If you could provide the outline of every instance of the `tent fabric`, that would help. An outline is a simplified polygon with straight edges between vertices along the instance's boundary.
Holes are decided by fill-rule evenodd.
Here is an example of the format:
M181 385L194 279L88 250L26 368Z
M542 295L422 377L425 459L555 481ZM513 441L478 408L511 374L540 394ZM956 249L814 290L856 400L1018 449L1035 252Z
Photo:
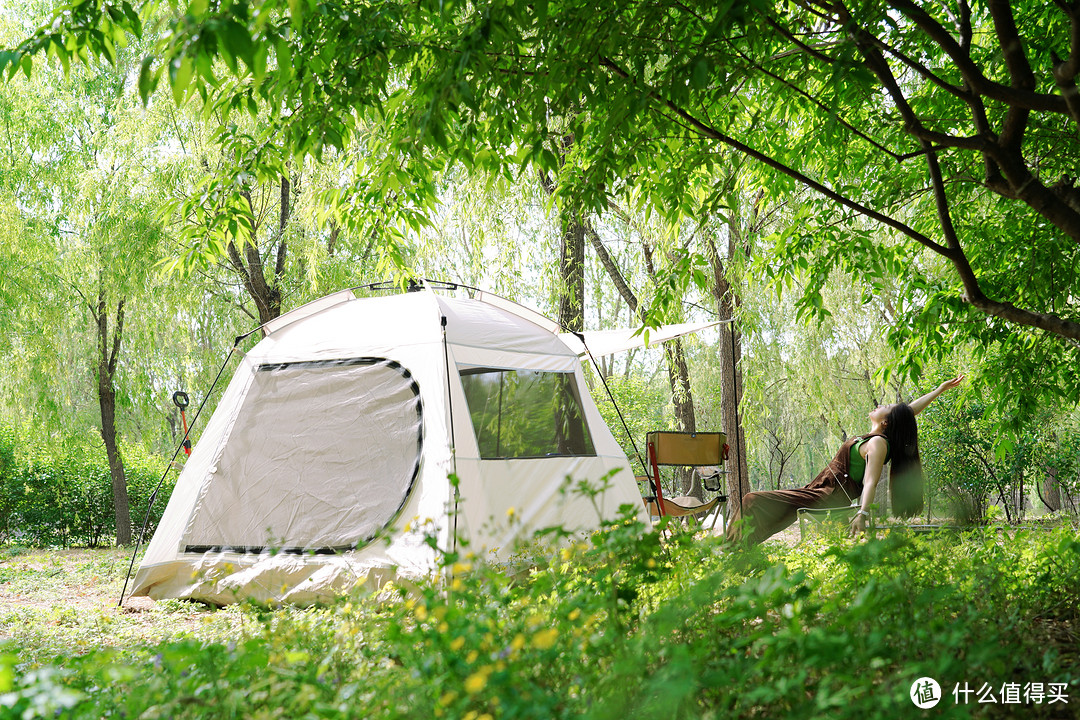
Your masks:
M211 470L205 490L181 541L185 552L203 552L224 547L256 553L273 546L280 552L327 552L347 550L369 541L395 517L410 493L419 470L422 448L422 415L418 387L400 365L380 358L358 358L335 361L312 361L259 366L232 433L233 438ZM259 480L264 477L281 478L281 493L266 494ZM319 463L323 469L317 476L306 471Z
M431 573L438 565L429 537L442 549L452 549L456 535L469 541L470 549L502 560L512 552L514 543L542 527L557 525L587 533L628 503L648 522L629 464L588 393L577 352L553 331L551 321L501 298L455 298L424 291L358 300L352 293L337 293L283 315L264 327L268 334L246 354L189 457L135 578L133 595L184 597L222 604L248 598L264 603L325 601L361 582L372 584ZM494 458L489 439L481 451L461 373L499 377L504 400L513 394L520 402L557 387L549 403L532 402L522 417L485 415L485 422L506 422L497 430L534 439L497 444L512 456ZM572 490L575 482L605 485L595 502ZM448 477L458 476L457 493Z

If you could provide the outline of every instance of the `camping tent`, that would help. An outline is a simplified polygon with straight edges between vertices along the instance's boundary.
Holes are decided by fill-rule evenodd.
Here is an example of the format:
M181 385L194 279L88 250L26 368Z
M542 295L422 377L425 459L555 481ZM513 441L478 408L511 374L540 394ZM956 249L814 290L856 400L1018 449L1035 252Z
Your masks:
M433 533L442 549L466 537L472 550L504 557L517 539L547 525L585 532L616 516L619 506L631 503L642 520L648 522L628 461L599 414L584 382L579 355L553 322L514 303L484 293L458 298L425 290L360 300L350 290L330 295L265 324L265 337L246 354L183 470L135 578L133 595L192 598L220 604L247 597L262 602L308 603L328 598L364 579L375 585L400 573L410 577L432 572L436 560L424 533ZM567 479L597 483L606 478L607 488L592 500L566 490Z

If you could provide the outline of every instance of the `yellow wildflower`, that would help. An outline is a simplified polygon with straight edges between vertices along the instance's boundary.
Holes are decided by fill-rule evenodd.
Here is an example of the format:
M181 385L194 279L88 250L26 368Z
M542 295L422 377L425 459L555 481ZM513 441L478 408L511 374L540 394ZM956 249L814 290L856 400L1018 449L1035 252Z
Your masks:
M556 628L548 628L538 631L533 637L533 646L539 649L543 650L551 648L554 644L559 632Z
M452 651L458 651L464 646L465 642L465 638L461 636L457 637L451 642L450 647Z
M581 615L580 609L576 608L570 612L568 616L568 620L572 621L576 621Z
M456 691L448 691L441 696L439 700L439 705L448 705L456 699L457 695Z
M478 657L478 652L472 649L466 658L467 663L471 664L471 663L475 662Z
M464 689L470 694L475 694L483 690L487 683L488 676L491 672L490 668L485 667L470 675L464 682Z
M513 651L518 651L522 649L525 644L525 640L524 636L520 633L518 633L511 642L510 646Z

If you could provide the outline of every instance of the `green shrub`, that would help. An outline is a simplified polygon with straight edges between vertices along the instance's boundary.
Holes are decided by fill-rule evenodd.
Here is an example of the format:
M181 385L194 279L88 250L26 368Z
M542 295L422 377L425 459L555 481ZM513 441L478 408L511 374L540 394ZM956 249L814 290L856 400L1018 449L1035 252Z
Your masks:
M110 469L103 450L83 440L43 443L31 447L21 446L15 433L9 428L0 427L0 540L36 546L96 546L110 542L115 535L115 517ZM135 446L123 450L133 526L139 529L142 525L149 498L164 468L164 461ZM174 480L171 473L153 508L148 533L159 521Z
M497 566L465 554L444 554L445 576L371 594L355 594L325 608L247 611L242 617L255 618L244 632L216 641L179 640L120 651L106 648L54 663L64 671L15 675L0 705L25 711L32 699L57 717L227 718L545 718L809 718L924 717L907 696L913 681L925 675L939 680L944 696L934 717L1060 716L1071 708L1057 704L956 704L951 693L954 685L1021 683L1079 683L1080 666L1070 628L1080 619L1075 589L1080 578L1080 544L1071 530L929 537L893 533L880 541L810 541L794 549L767 547L736 553L712 539L647 532L627 516L585 539L552 543L553 531L520 551L518 566Z

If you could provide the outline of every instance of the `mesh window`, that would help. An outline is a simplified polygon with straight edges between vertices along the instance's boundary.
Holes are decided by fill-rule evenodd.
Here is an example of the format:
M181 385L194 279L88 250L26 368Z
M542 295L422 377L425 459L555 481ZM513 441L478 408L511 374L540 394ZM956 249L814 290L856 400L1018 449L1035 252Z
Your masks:
M187 552L221 551L258 552L269 549L287 552L328 553L351 549L368 541L397 517L408 498L419 471L422 446L422 413L418 387L408 372L397 363L377 358L356 358L346 360L303 362L260 366L182 541Z

